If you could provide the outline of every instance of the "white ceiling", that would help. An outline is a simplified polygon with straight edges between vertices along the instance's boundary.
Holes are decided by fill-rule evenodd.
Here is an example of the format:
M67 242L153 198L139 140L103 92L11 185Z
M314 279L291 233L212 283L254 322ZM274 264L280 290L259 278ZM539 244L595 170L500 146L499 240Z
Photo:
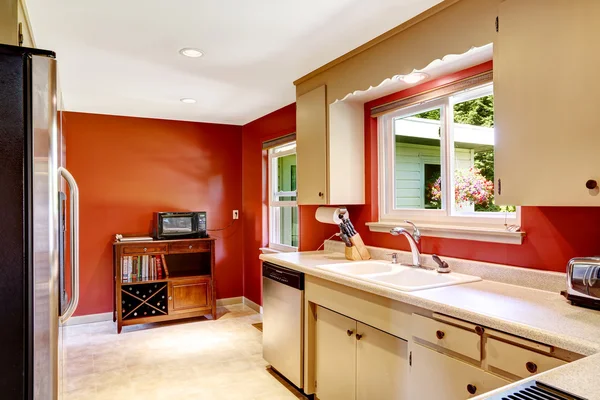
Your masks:
M294 80L355 48L436 4L442 0L113 0L26 0L37 46L56 51L65 110L82 112L236 124L244 124L295 101ZM197 47L205 53L203 57L194 59L181 56L177 51L184 47ZM197 104L182 104L180 98L191 97L197 100Z

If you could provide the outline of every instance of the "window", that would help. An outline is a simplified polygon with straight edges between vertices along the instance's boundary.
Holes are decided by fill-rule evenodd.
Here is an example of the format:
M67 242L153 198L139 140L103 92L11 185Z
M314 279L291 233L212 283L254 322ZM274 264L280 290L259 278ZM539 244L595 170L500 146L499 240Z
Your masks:
M502 229L506 226L519 224L518 207L496 205L494 199L494 126L493 87L491 83L464 88L463 82L461 90L436 96L416 104L408 104L404 107L378 117L380 141L380 222L394 222L409 219L422 224L485 227Z
M293 142L269 149L269 247L281 251L296 251L298 247L299 222L298 215L296 180L296 144Z

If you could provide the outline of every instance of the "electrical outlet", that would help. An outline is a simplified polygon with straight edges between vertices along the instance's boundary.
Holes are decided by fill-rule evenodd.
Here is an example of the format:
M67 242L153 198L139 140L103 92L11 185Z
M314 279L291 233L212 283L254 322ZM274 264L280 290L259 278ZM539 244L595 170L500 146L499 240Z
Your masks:
M239 211L237 210L233 210L233 219L235 220L239 219Z

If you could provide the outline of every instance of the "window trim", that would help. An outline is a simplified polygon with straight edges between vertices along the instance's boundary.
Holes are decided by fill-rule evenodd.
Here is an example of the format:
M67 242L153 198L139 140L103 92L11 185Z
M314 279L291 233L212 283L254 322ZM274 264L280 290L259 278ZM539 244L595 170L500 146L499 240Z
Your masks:
M300 229L300 222L298 219L298 247L277 243L273 243L273 228L274 224L273 215L273 207L298 207L297 201L278 201L274 200L274 197L285 197L296 196L297 200L297 191L275 192L273 190L273 172L274 160L278 158L283 157L297 153L296 146L290 149L278 152L274 152L278 147L282 147L290 145L293 143L295 146L295 141L289 141L291 142L281 143L274 147L268 149L267 173L268 177L268 248L276 250L280 252L297 252L299 247L300 241L299 233Z
M378 115L378 129L379 215L379 222L367 224L372 231L379 232L387 231L394 226L403 226L405 220L410 220L418 224L425 236L448 237L473 240L520 244L525 232L513 232L507 229L508 225L521 225L521 210L518 206L515 213L492 212L488 213L462 213L457 215L455 208L455 201L452 190L444 190L442 196L442 210L422 209L395 209L395 140L393 126L393 119L433 109L441 108L441 126L442 134L440 140L440 162L444 187L452 187L454 176L448 173L454 170L454 158L452 154L454 145L452 123L452 115L444 115L453 111L453 104L473 99L485 95L490 86L493 94L493 84L482 81L481 75L468 86L464 85L467 80L461 81L460 90L451 92L444 86L443 96L434 96L435 90L430 93L429 100L417 102L405 102L406 106ZM396 103L401 104L402 100Z

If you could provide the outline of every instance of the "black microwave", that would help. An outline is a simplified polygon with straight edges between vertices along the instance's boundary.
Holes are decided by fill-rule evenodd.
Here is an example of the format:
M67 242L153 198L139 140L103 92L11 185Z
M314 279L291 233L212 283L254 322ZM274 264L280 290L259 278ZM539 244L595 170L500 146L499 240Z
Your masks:
M171 239L194 238L208 238L206 222L206 212L155 212L153 219L153 237L156 239Z

